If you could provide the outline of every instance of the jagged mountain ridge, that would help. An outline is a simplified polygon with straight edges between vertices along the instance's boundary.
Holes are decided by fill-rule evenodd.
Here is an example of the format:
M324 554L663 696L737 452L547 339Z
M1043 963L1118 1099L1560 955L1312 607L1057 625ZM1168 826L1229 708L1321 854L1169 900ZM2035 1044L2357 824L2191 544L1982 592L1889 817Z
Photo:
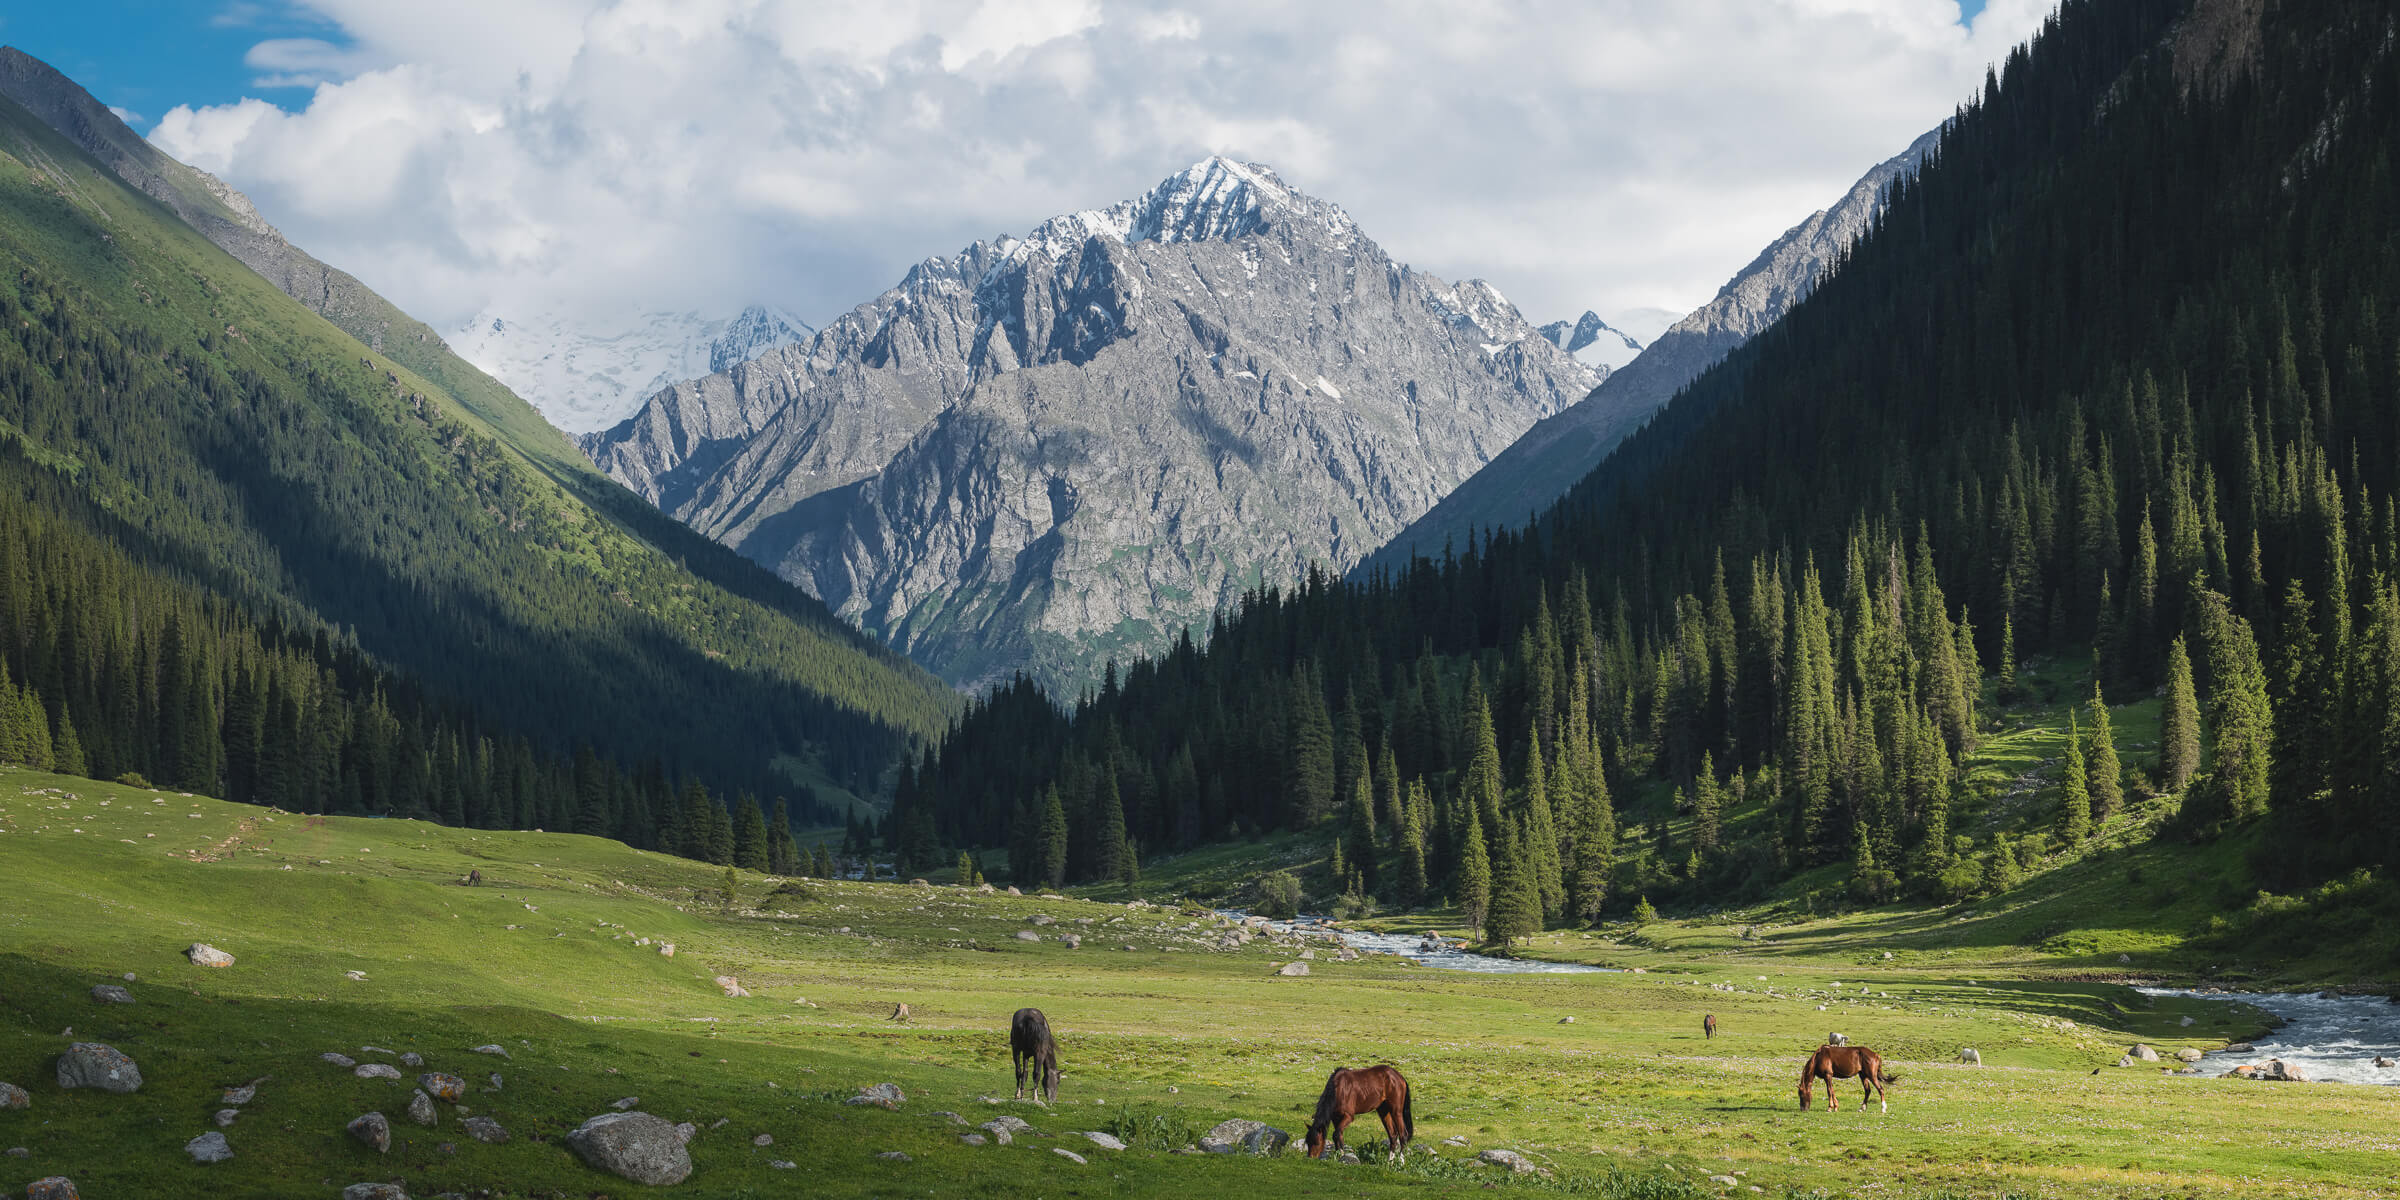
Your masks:
M1893 180L1917 168L1939 143L1938 128L1862 176L1837 203L1809 216L1768 246L1709 302L1671 326L1622 367L1610 373L1588 398L1541 422L1364 563L1361 570L1403 566L1411 556L1439 557L1446 545L1463 547L1477 530L1520 526L1556 501L1688 383L1770 325L1812 290L1829 266L1870 226Z
M487 308L447 338L454 351L534 405L556 427L571 434L598 430L621 421L654 393L675 383L728 369L779 345L805 340L816 331L796 317L767 305L750 305L732 317L712 317L696 312L640 312L614 327L596 331L592 322L572 322L547 314L517 320Z
M1644 350L1643 344L1633 335L1610 325L1595 312L1587 310L1574 322L1554 321L1540 327L1540 332L1548 339L1590 367L1605 380L1607 374L1627 364Z
M1598 377L1534 329L1498 291L1478 280L1452 285L1394 261L1337 206L1292 189L1266 167L1209 158L1130 201L1049 219L1022 238L1005 237L917 264L895 288L832 322L812 340L658 394L628 421L579 442L602 469L708 535L734 545L958 683L981 683L1023 668L1068 692L1095 679L1102 659L1156 650L1251 585L1293 582L1314 562L1346 570L1543 417L1586 395Z

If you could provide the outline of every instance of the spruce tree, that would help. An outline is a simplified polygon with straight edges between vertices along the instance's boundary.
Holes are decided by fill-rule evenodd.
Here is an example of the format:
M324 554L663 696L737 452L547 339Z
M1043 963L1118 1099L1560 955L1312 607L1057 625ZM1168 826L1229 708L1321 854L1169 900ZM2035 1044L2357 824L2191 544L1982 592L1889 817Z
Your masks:
M1029 880L1041 886L1056 888L1064 884L1069 844L1069 831L1062 801L1056 785L1045 790L1037 845L1039 857L1028 876Z
M1373 894L1378 878L1376 847L1379 841L1370 780L1362 776L1353 784L1353 793L1348 806L1347 838L1351 851L1353 869L1360 879L1364 894Z
M1104 764L1101 770L1101 782L1094 798L1098 857L1095 866L1095 879L1114 882L1128 879L1132 873L1125 813L1116 782L1116 773L1112 765Z
M2158 771L2162 789L2178 793L2188 786L2198 769L2200 756L2199 711L2185 639L2179 635L2169 644L2164 697L2161 709Z
M2086 761L2073 713L2070 708L2070 729L2065 750L2061 781L2061 790L2056 828L2062 840L2071 847L2082 842L2091 830L2093 814L2092 804L2087 789Z
M2091 705L2093 724L2086 757L2089 775L2088 790L2093 828L2097 830L2123 807L2122 770L2109 725L2108 708L2096 682Z
M2228 600L2217 592L2204 590L2200 593L2202 637L2209 657L2211 685L2207 711L2210 746L2209 778L2199 791L2197 812L2192 814L2202 828L2247 820L2266 812L2271 762L2274 717L2256 641L2246 620L2233 611Z
M1695 783L1692 798L1694 810L1694 846L1696 853L1711 854L1718 849L1721 836L1721 811L1723 803L1723 793L1714 773L1714 757L1704 751Z
M768 869L771 844L767 822L756 797L746 792L740 796L738 813L734 822L734 840L733 863L743 869L763 872Z
M1484 921L1486 940L1504 946L1538 932L1542 927L1540 896L1533 878L1529 839L1522 831L1503 830L1495 857L1491 900Z
M1454 899L1469 928L1483 929L1492 899L1492 865L1488 855L1480 821L1471 809L1464 816L1466 827L1455 883Z
M1426 833L1414 799L1406 803L1399 843L1400 858L1397 899L1404 906L1413 907L1424 899L1429 886ZM1411 792L1421 792L1421 781L1410 784Z
M1333 731L1313 669L1305 665L1293 673L1289 690L1290 727L1289 750L1284 782L1286 807L1297 827L1308 828L1331 811L1335 785L1335 752Z

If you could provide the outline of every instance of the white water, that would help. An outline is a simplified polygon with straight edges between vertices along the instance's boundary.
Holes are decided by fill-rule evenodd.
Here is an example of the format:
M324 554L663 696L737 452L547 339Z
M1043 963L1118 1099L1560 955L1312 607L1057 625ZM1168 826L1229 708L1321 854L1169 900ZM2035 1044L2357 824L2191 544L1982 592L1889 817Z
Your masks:
M1452 941L1430 942L1417 935L1370 933L1328 926L1324 917L1304 915L1292 920L1269 922L1277 931L1321 935L1329 933L1360 952L1400 955L1429 968L1494 973L1548 974L1553 973L1619 973L1619 969L1576 964L1488 956L1457 949ZM1249 915L1240 910L1219 910L1220 914L1238 921Z
M2252 1042L2252 1051L2208 1053L2197 1066L2204 1076L2214 1077L2243 1064L2261 1065L2277 1057L2301 1070L2309 1080L2400 1086L2400 1068L2377 1068L2372 1063L2377 1056L2400 1059L2400 1007L2379 996L2322 996L2313 994L2249 993L2142 988L2143 994L2180 996L2248 1005L2271 1013L2287 1022L2280 1028Z

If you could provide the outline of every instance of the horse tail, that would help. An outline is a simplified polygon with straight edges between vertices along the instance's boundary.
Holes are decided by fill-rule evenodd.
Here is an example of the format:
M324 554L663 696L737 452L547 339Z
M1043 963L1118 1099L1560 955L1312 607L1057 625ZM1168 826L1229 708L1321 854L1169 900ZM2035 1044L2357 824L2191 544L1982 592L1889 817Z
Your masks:
M1414 1135L1413 1118L1413 1091L1403 1078L1401 1082L1402 1095L1401 1112L1401 1121L1403 1129L1404 1141L1412 1140Z

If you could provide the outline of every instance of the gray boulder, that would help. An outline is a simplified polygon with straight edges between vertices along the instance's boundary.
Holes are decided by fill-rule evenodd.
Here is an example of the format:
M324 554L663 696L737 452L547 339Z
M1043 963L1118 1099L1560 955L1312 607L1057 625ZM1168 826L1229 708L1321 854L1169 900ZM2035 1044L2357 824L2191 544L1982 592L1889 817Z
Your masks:
M467 1085L463 1079L454 1075L436 1072L421 1074L418 1080L420 1086L433 1097L455 1104L462 1100Z
M364 1079L389 1079L396 1080L401 1078L401 1072L393 1065L378 1063L370 1063L357 1065L353 1071L354 1076Z
M1201 1138L1198 1144L1201 1150L1208 1153L1223 1154L1244 1153L1270 1155L1279 1153L1292 1140L1289 1133L1259 1121L1244 1119L1232 1119L1220 1123Z
M639 1106L639 1096L626 1096L612 1102L610 1106L619 1111L627 1111Z
M1276 971L1276 975L1291 977L1306 976L1310 974L1310 967L1308 963L1303 961L1295 961L1285 964Z
M120 985L112 984L102 984L92 987L91 997L97 1002L115 1004L131 1004L135 1001L127 989Z
M253 1100L256 1090L256 1083L224 1089L221 1098L221 1103L233 1106L246 1105Z
M844 1102L851 1106L873 1106L895 1111L906 1098L898 1086L887 1082L862 1089L860 1094Z
M229 1160L235 1156L223 1133L211 1131L200 1135L188 1141L184 1148L195 1163L210 1164Z
M2400 1065L2400 1061L2396 1061L2392 1058L2387 1056L2377 1056L2373 1061L2373 1065L2378 1068L2389 1068Z
M510 1134L495 1119L485 1116L472 1116L465 1119L462 1124L466 1133L477 1141L489 1144L502 1144L510 1141Z
M647 1113L635 1111L605 1114L592 1117L567 1135L568 1146L589 1165L633 1181L654 1186L669 1186L683 1182L691 1174L692 1164L684 1142L671 1123Z
M961 1144L973 1147L978 1147L986 1145L988 1139L984 1134L971 1132L958 1135Z
M390 1145L390 1128L388 1120L379 1112L369 1112L348 1123L347 1130L356 1140L380 1153L388 1153Z
M399 1057L400 1064L412 1069L421 1068L423 1064L422 1056L413 1051L402 1053Z
M327 1052L320 1055L320 1060L338 1067L347 1069L355 1066L357 1061L340 1052Z
M236 1108L226 1108L215 1111L212 1119L219 1128L229 1127L240 1117L240 1110Z
M35 1181L27 1185L26 1200L81 1200L80 1195L71 1179L61 1176L54 1176Z
M0 1082L0 1110L24 1110L30 1106L30 1095L22 1088L11 1083Z
M1034 1133L1033 1128L1023 1119L1013 1115L1003 1115L987 1123L984 1128L996 1127L1012 1133Z
M994 1121L979 1127L994 1142L1003 1146L1012 1144L1014 1135L1010 1129ZM968 1134L967 1137L977 1137L976 1141L970 1144L982 1145L982 1139L974 1134Z
M2159 1057L2156 1051L2146 1044L2137 1044L2128 1049L2127 1054L2131 1057L2140 1061L2149 1062L2159 1061Z
M57 1082L62 1089L93 1088L120 1094L134 1092L141 1087L143 1080L137 1065L130 1057L105 1044L77 1042L61 1055L57 1065Z
M1087 1164L1087 1160L1082 1156L1064 1148L1054 1147L1052 1152L1079 1165Z
M435 1127L438 1123L438 1112L432 1100L422 1089L413 1091L407 1110L408 1117L416 1124L427 1127Z
M236 960L233 956L206 943L194 943L185 952L187 956L195 965L214 968L230 967Z
M1020 930L1015 933L1015 940L1038 943L1042 940L1042 936L1031 930Z
M341 1200L409 1200L408 1194L400 1186L388 1183L358 1183L346 1187L341 1194Z
M1485 1164L1505 1167L1513 1173L1533 1173L1549 1177L1553 1172L1534 1163L1518 1152L1506 1149L1487 1149L1478 1154L1477 1161Z
M2175 1058L2179 1061L2189 1064L2201 1061L2204 1053L2194 1048L2186 1047L2175 1052Z
M471 1052L497 1056L505 1059L511 1057L509 1051L504 1047L498 1044L487 1044L471 1048Z
M1121 1151L1127 1148L1125 1143L1114 1135L1098 1131L1087 1131L1080 1135L1100 1148L1113 1151Z

